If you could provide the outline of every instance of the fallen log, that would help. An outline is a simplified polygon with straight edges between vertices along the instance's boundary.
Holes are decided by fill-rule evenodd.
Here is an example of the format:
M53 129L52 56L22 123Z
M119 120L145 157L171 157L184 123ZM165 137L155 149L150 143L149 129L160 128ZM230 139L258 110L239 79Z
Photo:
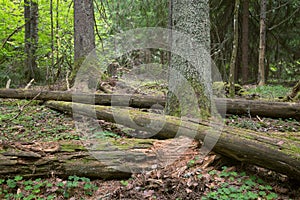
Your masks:
M279 118L294 118L300 120L300 104L298 103L281 102L267 101L248 100L240 99L231 99L219 98L215 100L217 108L219 107L223 104L225 104L226 108L226 113L230 114L241 115L260 116L264 117Z
M132 174L127 170L119 170L123 167L124 160L119 159L121 154L125 152L136 151L143 155L141 150L150 148L155 140L127 139L124 141L123 139L110 139L112 141L106 141L109 139L102 139L97 141L97 149L93 149L93 153L98 153L105 156L110 165L109 166L94 157L86 148L84 144L90 141L68 141L36 143L2 143L0 146L1 150L0 159L0 176L3 177L19 175L27 178L36 177L53 176L67 177L73 175L96 178L108 179L115 178L128 178ZM109 151L109 155L107 155L107 144L111 142L113 142L115 148ZM125 163L130 166L130 160Z
M121 108L91 105L76 103L52 101L49 101L44 104L50 108L62 111L72 112L72 105L77 114L83 115L89 117L93 117L96 115L97 118L111 122L116 122L114 115L118 118L117 122L122 125L132 128L135 128L151 132L156 133L155 137L160 138L174 138L180 128L182 135L204 141L208 138L214 139L216 137L217 142L213 148L214 152L219 153L225 156L230 157L242 162L256 165L276 171L287 175L292 178L300 180L300 142L299 133L294 134L294 136L278 134L261 133L249 130L241 129L230 127L225 127L219 135L215 133L214 127L205 122L197 123L190 120L182 120L178 118L170 116L166 116L150 113L142 112L132 109L132 110ZM147 126L150 121L154 121L154 124L163 124L163 127L158 131L156 126ZM130 114L131 120L128 120L127 112ZM136 126L132 121L133 121L140 126ZM90 111L96 111L94 113Z
M120 94L122 95L112 94L114 95L108 94L102 94L94 93L96 94L88 93L78 93L66 91L39 91L35 90L13 89L0 89L0 98L26 99L31 100L31 99L47 101L49 100L64 101L75 101L79 103L94 103L98 105L111 105L112 99L114 100L114 106L126 106L138 108L150 108L154 104L158 104L165 105L165 98L161 97L140 95L128 95ZM89 101L92 100L93 102Z
M0 178L12 177L19 175L26 178L41 177L49 177L56 176L66 178L73 175L98 179L125 179L130 177L132 173L144 172L155 169L159 167L172 164L168 162L173 155L173 161L179 158L177 150L183 143L185 147L188 139L184 137L161 141L152 139L116 138L104 138L90 140L84 139L84 140L49 142L26 142L0 143L1 154L0 152ZM189 151L184 152L179 156L193 156L198 145L197 141L188 144ZM167 146L168 150L168 157L161 156ZM158 161L162 158L166 158L164 161Z
M165 98L161 96L132 95L103 94L75 93L63 91L44 91L24 90L20 89L16 90L12 89L0 89L0 98L32 99L41 100L48 101L46 100L68 101L72 101L80 103L87 103L99 105L110 105L113 97L115 107L116 106L126 106L138 108L149 108L155 104L165 105ZM265 117L280 118L291 118L300 119L300 103L279 102L275 102L251 100L236 99L218 98L214 99L216 107L220 112L225 113L224 108L226 108L226 113L229 114L259 116Z

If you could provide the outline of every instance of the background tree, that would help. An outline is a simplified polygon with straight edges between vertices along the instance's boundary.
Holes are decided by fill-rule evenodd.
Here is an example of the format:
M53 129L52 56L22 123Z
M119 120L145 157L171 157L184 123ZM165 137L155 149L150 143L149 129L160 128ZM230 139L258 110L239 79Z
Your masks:
M266 34L266 4L267 4L266 0L261 0L261 5L260 24L260 35L259 54L259 62L258 67L259 65L258 76L258 85L265 85L265 60Z
M229 76L230 90L229 92L231 97L233 98L235 95L235 79L236 63L238 48L238 37L239 39L238 23L239 19L238 21L239 16L238 14L239 12L240 0L235 0L234 17L233 28L234 32L233 45L231 58L230 65L230 72Z
M32 79L38 79L39 77L36 58L36 53L38 46L38 3L32 0L28 1L29 0L24 0L24 8L25 30L25 53L26 57L25 66L26 64L25 71L25 75L28 82Z
M242 71L242 83L247 83L248 81L248 70L249 72L248 65L248 58L249 40L249 0L243 0L242 3L243 10L242 13L242 38L241 42L242 52L242 61L241 65Z

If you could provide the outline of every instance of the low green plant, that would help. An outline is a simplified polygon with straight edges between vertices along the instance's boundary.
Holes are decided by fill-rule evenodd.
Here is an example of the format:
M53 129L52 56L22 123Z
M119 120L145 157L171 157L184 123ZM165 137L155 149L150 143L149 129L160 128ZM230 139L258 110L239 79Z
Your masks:
M102 131L98 132L95 132L94 134L95 138L99 138L98 139L110 137L111 138L121 138L120 136L113 132L109 131Z
M188 169L189 168L194 166L195 164L195 160L191 159L193 160L189 160L187 164Z
M127 180L121 180L120 182L124 187L125 185L125 187L129 184Z
M273 192L273 188L269 185L266 185L263 180L254 176L247 176L245 172L239 174L234 171L228 171L228 167L224 167L222 171L218 172L217 170L213 170L209 172L209 174L218 177L215 179L222 179L222 183L220 183L220 187L216 188L210 188L210 191L205 194L202 198L202 200L211 200L215 199L217 200L222 199L220 200L235 199L247 200L256 199L263 199L272 200L278 198L277 194Z
M55 185L51 182L47 180L43 180L39 178L34 180L29 179L24 181L22 176L17 176L10 179L4 180L6 179L0 179L0 199L13 199L24 200L39 199L50 200L57 199L58 196L62 196L65 198L69 198L72 196L76 195L76 191L80 190L83 191L85 195L89 196L93 195L95 190L96 192L97 186L92 183L89 179L85 177L71 176L68 177L68 180L64 181L59 181L55 183ZM45 193L48 193L47 197L44 196ZM51 191L51 194L48 192Z

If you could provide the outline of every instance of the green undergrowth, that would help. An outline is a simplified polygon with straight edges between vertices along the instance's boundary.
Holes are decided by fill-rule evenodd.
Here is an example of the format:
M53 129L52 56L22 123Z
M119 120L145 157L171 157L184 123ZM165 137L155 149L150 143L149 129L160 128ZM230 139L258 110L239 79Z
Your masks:
M0 199L17 200L43 200L66 199L71 199L69 198L78 199L86 199L94 194L97 189L97 186L91 182L89 178L74 176L69 176L67 180L63 180L58 178L48 179L43 179L39 178L35 179L23 180L23 176L15 176L14 178L4 179L0 179Z
M70 139L79 139L79 135L75 133L74 124L72 118L68 117L62 113L57 112L40 105L39 106L37 101L17 100L0 100L0 140L7 141L52 141Z
M210 200L214 199L218 200L237 199L241 200L262 199L272 200L278 198L278 195L273 191L273 187L267 184L261 179L253 175L249 176L244 172L238 173L235 171L228 171L228 167L223 167L223 171L212 170L208 173L215 183L217 182L218 184L207 185L210 187L208 191L205 192L205 196L202 197L202 200ZM199 178L203 178L200 175Z
M0 140L13 142L14 141L22 141L26 142L39 141L47 141L70 140L90 139L113 138L120 138L126 135L126 133L112 124L103 121L97 128L94 121L85 133L80 133L81 131L76 129L72 116L52 110L42 105L39 105L39 101L15 100L0 99Z
M255 94L259 96L261 98L270 100L272 99L276 99L285 97L289 93L291 89L290 88L279 85L273 86L275 85L266 85L264 86L258 86L254 88L249 89L245 92L248 94Z
M236 115L230 115L225 121L226 125L228 125L240 128L248 129L261 132L299 132L300 130L300 122L297 120L292 118L286 119L279 118L279 119L266 118L262 117L261 118L257 117L240 116Z

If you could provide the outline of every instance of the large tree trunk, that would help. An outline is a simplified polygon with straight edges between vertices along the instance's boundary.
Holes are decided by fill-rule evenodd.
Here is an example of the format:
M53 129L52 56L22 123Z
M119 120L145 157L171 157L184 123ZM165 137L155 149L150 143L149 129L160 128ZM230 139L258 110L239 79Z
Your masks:
M128 95L95 94L87 93L75 93L60 91L44 91L24 90L4 89L0 89L0 98L30 99L42 100L47 101L47 100L70 101L75 100L80 103L94 103L98 105L111 105L113 96L114 101L113 106L126 106L138 108L150 108L156 104L160 104L161 106L165 106L165 98L161 96ZM219 112L224 112L222 109L226 108L226 114L244 114L253 116L257 116L277 118L293 118L300 119L300 103L274 102L251 100L236 99L218 98L213 99ZM87 99L93 99L94 102L87 102ZM75 99L72 98L76 95Z
M196 118L207 118L210 114L211 83L210 46L210 32L209 9L209 4L208 0L195 1L187 0L175 0L171 2L171 19L170 21L172 30L178 31L183 34L186 34L187 38L178 38L175 32L172 33L171 40L171 55L169 75L169 89L167 97L166 112L171 115L178 116L192 116ZM174 52L179 52L180 56Z
M73 84L75 80L76 75L82 63L85 59L88 54L95 48L94 23L94 11L93 0L75 0L74 3L74 59L74 67L70 76L70 80L71 84Z
M198 139L202 141L207 137L217 137L218 141L214 147L213 151L246 163L249 163L270 169L282 173L299 180L300 178L300 139L298 135L284 134L275 133L270 136L265 133L261 133L248 130L229 127L224 127L220 136L215 134L215 129L211 124L204 122L196 123L188 119L184 121L179 118L170 116L163 116L156 114L142 112L138 111L119 108L113 108L102 106L92 106L84 104L65 102L48 101L45 105L51 108L62 111L72 112L72 106L76 108L76 114L80 114L92 118L96 116L97 118L111 122L115 122L115 117L117 116L119 124L133 128L139 128L142 130L146 129L149 132L156 133L155 138L174 138L180 127L181 133L185 136ZM148 126L150 122L156 124L164 124L158 131L156 126ZM128 120L128 112L131 120ZM197 135L193 135L196 131Z

